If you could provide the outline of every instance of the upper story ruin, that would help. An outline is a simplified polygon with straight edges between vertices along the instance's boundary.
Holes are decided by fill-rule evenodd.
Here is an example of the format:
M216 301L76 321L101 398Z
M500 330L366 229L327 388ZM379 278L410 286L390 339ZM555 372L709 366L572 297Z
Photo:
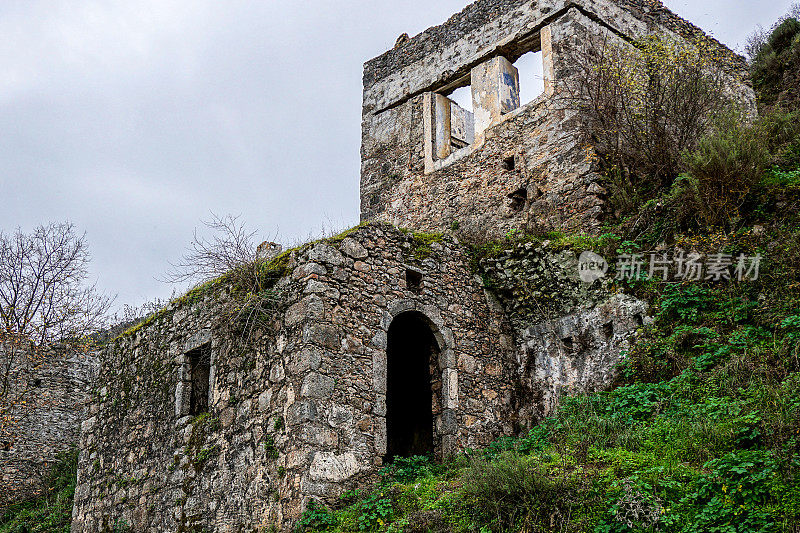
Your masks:
M755 104L743 59L654 0L478 0L440 26L433 27L365 64L362 123L361 174L361 217L425 231L439 231L457 227L472 233L502 235L513 229L536 231L557 229L591 231L599 226L605 192L580 134L580 114L558 97L578 68L570 53L595 37L619 45L653 33L685 41L702 40L719 58L732 95L749 107ZM521 100L531 85L538 85L539 95L527 102ZM521 75L518 65L538 64L534 74ZM470 92L457 103L454 93L467 86Z

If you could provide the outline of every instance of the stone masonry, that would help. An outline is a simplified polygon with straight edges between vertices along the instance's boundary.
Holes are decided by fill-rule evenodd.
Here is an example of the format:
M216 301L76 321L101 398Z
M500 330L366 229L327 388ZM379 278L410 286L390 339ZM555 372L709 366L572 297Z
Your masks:
M4 380L4 397L14 404L9 415L10 420L5 420L0 438L0 509L9 503L38 494L42 484L59 453L71 450L77 441L81 422L84 418L90 387L97 369L97 362L94 355L81 352L51 353L36 356L32 350L11 349L0 342L0 367Z
M592 232L602 223L604 191L592 155L580 138L580 116L566 89L576 72L569 53L584 46L587 39L600 38L625 46L630 40L657 32L679 40L702 39L718 52L731 95L749 109L754 109L754 93L749 83L744 60L665 8L657 0L479 0L443 24L426 31L365 64L362 122L361 220L379 220L424 231L444 231L456 226L470 235L498 237L514 229L532 231L558 230ZM545 93L520 108L520 82L514 62L527 52L542 52ZM453 90L470 85L474 111L466 111L448 98Z
M423 317L438 343L432 376L434 429L433 452L438 458L466 447L479 447L513 431L512 399L513 345L510 327L499 304L470 270L463 249L449 240L420 244L411 236L384 224L362 227L340 241L313 243L291 253L285 277L276 286L282 296L273 321L252 346L245 348L214 327L220 291L212 291L172 305L151 323L117 339L104 351L97 392L82 430L80 466L73 531L103 531L125 523L137 531L185 531L204 528L219 531L248 531L274 524L288 528L309 496L326 500L374 479L387 451L387 331L397 316L413 312ZM211 348L208 415L190 416L186 403L187 354L206 344Z

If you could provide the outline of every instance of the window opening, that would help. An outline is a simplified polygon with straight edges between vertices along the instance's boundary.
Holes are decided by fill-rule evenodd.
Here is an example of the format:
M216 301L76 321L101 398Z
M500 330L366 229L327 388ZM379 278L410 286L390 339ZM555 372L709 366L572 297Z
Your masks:
M189 416L195 416L208 411L209 403L211 358L211 349L210 342L202 346L187 353L187 358L190 368L189 374L191 387L189 405L190 403Z

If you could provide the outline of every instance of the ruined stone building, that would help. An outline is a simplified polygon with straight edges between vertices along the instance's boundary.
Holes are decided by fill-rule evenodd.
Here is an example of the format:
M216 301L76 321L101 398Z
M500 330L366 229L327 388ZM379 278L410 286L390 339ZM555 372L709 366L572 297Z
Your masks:
M480 277L466 247L448 232L454 227L490 238L515 230L555 229L593 231L599 224L604 197L598 174L579 137L580 115L559 104L559 91L575 72L566 52L596 35L622 43L656 31L684 40L702 37L702 32L652 0L479 0L446 22L404 42L364 65L364 82L361 189L362 225L339 237L311 243L273 258L266 267L274 278L274 309L252 335L243 335L221 319L236 291L224 279L199 287L108 345L101 355L101 366L80 440L80 464L73 516L74 532L104 531L126 524L136 531L256 531L273 526L287 530L310 498L332 501L345 491L373 481L384 462L394 456L429 453L440 458L518 432L552 410L560 394L598 388L608 383L630 336L647 318L646 304L623 294L609 294L578 281L575 254L529 243L478 266L485 278ZM541 53L544 92L528 104L520 101L521 80L515 62L528 53ZM753 103L742 59L712 40L726 61L722 65L741 101ZM513 279L524 281L546 313L522 313L510 298ZM449 98L453 90L470 86L472 111Z
M78 440L80 425L84 417L97 364L96 357L90 353L75 351L41 353L26 346L0 342L0 388L4 401L0 408L0 414L3 418L0 428L0 510L7 504L35 495L40 489L59 453L70 451Z

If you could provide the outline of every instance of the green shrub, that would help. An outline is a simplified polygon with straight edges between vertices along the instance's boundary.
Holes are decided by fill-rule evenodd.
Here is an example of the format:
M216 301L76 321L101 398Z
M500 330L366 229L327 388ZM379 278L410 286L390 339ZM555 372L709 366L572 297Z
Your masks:
M392 463L382 469L381 474L384 478L389 478L401 483L405 483L413 481L420 477L431 473L431 461L429 457L425 456L412 456L410 457L395 457Z
M669 525L677 526L683 531L694 533L722 532L743 533L779 531L773 514L776 502L771 493L779 481L777 463L772 453L761 451L741 451L730 453L718 459L713 460L704 465L705 473L696 479L686 496L677 504L675 511L664 520Z
M706 223L711 226L729 227L740 218L740 210L752 189L761 179L770 161L770 156L762 129L756 125L750 125L742 114L729 112L718 116L711 132L701 139L696 149L684 153L684 163L690 175L696 179L696 205Z
M565 530L575 517L579 506L590 507L589 495L580 493L577 481L567 476L549 475L540 458L520 455L515 452L503 452L495 460L476 459L460 478L459 495L470 513L477 529L496 531L510 531Z
M794 107L799 104L797 83L800 78L798 71L800 67L800 21L794 18L787 18L775 28L767 40L760 48L753 61L751 69L754 85L761 103L769 107L777 103Z
M0 513L0 533L16 533L20 531L26 531L32 533L68 533L70 528L74 493L77 475L78 450L71 451L59 454L58 458L47 480L45 493L40 497L29 501L13 504Z
M684 324L699 324L705 313L714 310L718 307L718 296L714 291L699 284L692 284L688 285L669 285L664 288L659 304L660 308L655 319L661 324L674 324L678 322Z
M394 514L394 507L389 489L385 487L380 487L365 497L360 503L358 509L359 513L357 521L358 530L363 532L381 529L390 522Z
M311 499L296 525L297 531L326 531L335 527L337 523L335 516L323 505Z

